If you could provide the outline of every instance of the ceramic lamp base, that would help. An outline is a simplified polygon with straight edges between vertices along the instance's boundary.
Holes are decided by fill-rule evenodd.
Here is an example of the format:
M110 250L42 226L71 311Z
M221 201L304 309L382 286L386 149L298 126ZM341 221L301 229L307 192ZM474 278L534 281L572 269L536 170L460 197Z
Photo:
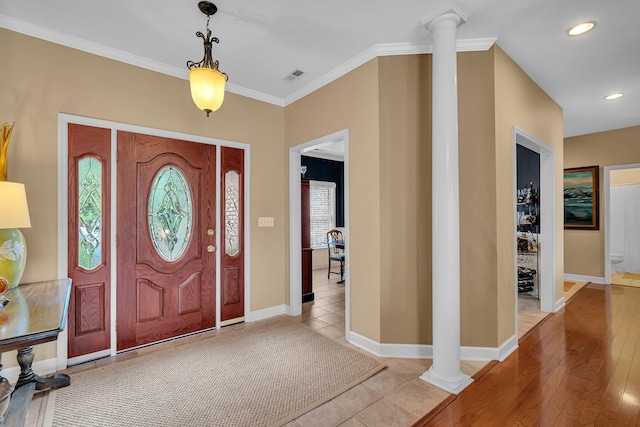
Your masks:
M26 243L23 235L19 229L14 228L12 229L0 229L0 276L6 280L10 289L18 286L22 277L26 263Z

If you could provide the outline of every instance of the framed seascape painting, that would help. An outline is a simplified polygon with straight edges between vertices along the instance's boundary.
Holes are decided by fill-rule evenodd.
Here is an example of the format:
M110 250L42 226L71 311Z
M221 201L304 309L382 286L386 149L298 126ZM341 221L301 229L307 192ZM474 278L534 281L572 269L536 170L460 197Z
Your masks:
M598 213L599 209L599 166L586 167L564 169L564 229L571 229L594 230L599 230L599 217Z

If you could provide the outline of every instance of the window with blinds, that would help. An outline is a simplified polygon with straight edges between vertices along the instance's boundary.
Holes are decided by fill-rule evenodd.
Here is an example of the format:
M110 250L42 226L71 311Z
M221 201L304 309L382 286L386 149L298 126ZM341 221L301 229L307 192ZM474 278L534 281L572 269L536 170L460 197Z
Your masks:
M335 227L336 208L335 195L336 184L332 182L316 181L310 181L310 229L311 247L316 248L322 248L326 247L326 233Z

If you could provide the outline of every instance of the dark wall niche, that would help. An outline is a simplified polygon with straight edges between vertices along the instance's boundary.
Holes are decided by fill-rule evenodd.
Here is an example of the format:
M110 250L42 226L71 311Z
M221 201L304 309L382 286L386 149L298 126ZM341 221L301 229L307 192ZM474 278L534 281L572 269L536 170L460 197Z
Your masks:
M517 201L519 206L518 211L535 215L535 222L533 222L531 231L539 233L539 205L540 183L540 154L520 145L516 145L517 171ZM524 202L526 209L520 208Z

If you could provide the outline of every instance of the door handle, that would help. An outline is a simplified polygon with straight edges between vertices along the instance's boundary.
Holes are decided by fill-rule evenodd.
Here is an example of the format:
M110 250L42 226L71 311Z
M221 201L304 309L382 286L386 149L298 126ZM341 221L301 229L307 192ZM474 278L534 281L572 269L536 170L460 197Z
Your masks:
M208 245L207 250L209 252L214 252L215 250L215 246L213 245Z

